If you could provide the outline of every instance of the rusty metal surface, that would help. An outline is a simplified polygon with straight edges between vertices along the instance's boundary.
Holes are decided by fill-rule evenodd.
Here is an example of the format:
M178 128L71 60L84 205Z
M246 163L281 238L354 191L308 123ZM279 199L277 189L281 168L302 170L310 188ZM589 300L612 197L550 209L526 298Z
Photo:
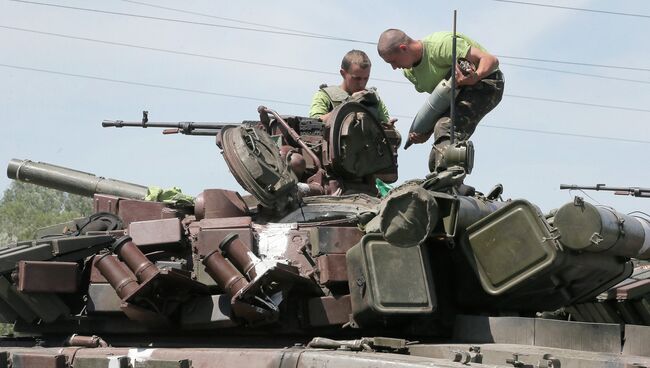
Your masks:
M252 223L252 218L248 216L243 216L241 217L235 217L216 219L204 219L198 222L198 224L193 224L194 226L198 226L201 230L214 229L222 229L235 228L250 227Z
M265 113L273 115L278 123L282 124L288 133L300 146L305 154L309 156L317 169L321 169L322 165L320 159L316 155L307 145L301 138L294 130L290 128L286 121L275 111L262 106L257 109L260 114Z
M131 222L128 227L128 233L136 244L142 246L156 244L178 243L181 239L181 221L177 218L170 218L157 220Z
M241 291L244 287L248 286L248 282L242 273L229 261L221 255L220 250L217 249L205 256L203 262L207 272L226 293L232 297Z
M95 194L93 198L93 208L94 212L106 212L114 214L118 214L118 207L120 199L119 197L109 195L101 194Z
M312 277L315 271L315 260L309 255L308 251L311 247L309 237L309 232L305 230L290 230L287 234L287 247L283 254L284 258L288 260L290 265L297 267L301 275L307 277Z
M119 202L117 215L123 220L124 226L129 226L132 222L152 220L156 220L161 219L163 210L166 206L160 202L143 201L139 200L123 199L119 201Z
M133 241L131 241L129 237L118 239L118 244L114 246L114 251L127 265L134 274L139 282L143 282L149 279L159 272L159 270L144 254Z
M258 270L254 267L262 261L259 258L253 254L251 250L239 239L237 234L232 234L220 242L219 247L238 270L250 280L252 280L256 278L258 274Z
M245 228L212 229L199 231L196 244L197 254L204 256L213 251L216 250L225 237L231 234L237 234L239 240L245 245L247 249L252 250L254 249L254 236L251 227Z
M103 339L96 335L88 336L73 334L68 338L66 342L66 346L77 346L91 348L104 347L108 347L108 345Z
M108 280L104 277L96 266L96 262L100 257L99 255L93 257L91 269L90 274L90 283L108 283ZM135 279L135 276L125 263L119 262L119 264L123 271L127 273ZM110 255L117 260L117 255Z
M196 198L195 213L198 219L224 218L245 216L248 211L246 204L237 192L220 189L206 189Z
M620 300L625 299L633 299L643 295L650 292L650 279L645 279L643 280L638 280L621 287L616 288L616 298Z
M65 368L67 367L65 355L45 355L29 353L18 353L16 354L12 354L11 360L12 368Z
M316 258L319 272L319 282L323 285L330 285L336 283L348 283L348 278L345 254L325 254Z
M138 284L134 276L133 278L131 273L125 272L119 260L111 254L108 253L97 258L95 265L101 274L110 284L116 291L119 297L123 299L127 296L131 295L138 289Z
M73 293L77 291L78 277L78 267L77 263L69 262L53 262L31 261L20 261L18 264L18 283L17 290L23 292L65 293Z
M333 253L340 254L344 254L352 247L360 241L364 234L358 227L336 226L322 226L320 227L314 227L309 229L313 255L328 254Z

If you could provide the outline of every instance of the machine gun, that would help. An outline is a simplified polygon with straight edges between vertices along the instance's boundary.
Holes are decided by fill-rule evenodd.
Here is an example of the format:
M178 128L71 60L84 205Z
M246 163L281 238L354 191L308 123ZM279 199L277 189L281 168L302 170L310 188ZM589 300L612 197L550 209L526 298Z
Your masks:
M215 136L226 126L240 125L235 123L212 123L182 122L175 122L171 123L165 122L149 122L148 117L148 111L143 111L143 117L141 122L127 122L120 120L104 120L102 123L102 127L115 127L119 128L126 127L139 127L146 128L150 127L155 128L166 128L163 132L163 134L179 134L203 136Z
M361 193L376 195L375 178L379 178L388 184L397 181L397 152L401 139L398 132L392 127L384 127L379 123L374 115L361 104L356 102L346 102L333 111L330 127L316 119L297 116L281 116L275 111L263 106L258 106L259 120L247 120L240 123L182 122L149 122L147 111L143 111L142 122L127 122L120 120L103 120L102 127L116 127L165 128L162 134L177 134L209 136L216 136L217 145L221 148L242 136L246 146L257 147L257 143L268 146L277 146L277 152L269 152L268 157L262 158L257 150L254 150L255 159L275 161L279 160L287 163L299 182L307 185L300 185L302 191L311 195L336 193L340 188L346 194ZM274 142L267 144L259 141L259 135L256 131L267 133ZM239 133L225 134L231 128L239 128ZM268 161L261 166L268 167ZM231 160L236 161L237 154Z
M609 187L604 184L596 184L596 186L585 186L573 185L561 184L559 189L564 190L566 189L571 190L584 190L607 191L613 191L615 195L630 195L635 197L650 198L650 188L630 187Z

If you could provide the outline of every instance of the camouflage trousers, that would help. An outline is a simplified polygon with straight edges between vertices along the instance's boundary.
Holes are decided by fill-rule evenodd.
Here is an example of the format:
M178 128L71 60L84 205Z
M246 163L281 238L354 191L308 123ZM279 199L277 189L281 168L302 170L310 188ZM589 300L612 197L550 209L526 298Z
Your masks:
M467 140L474 132L479 122L484 116L498 105L502 98L504 87L504 79L501 71L496 71L474 85L462 87L456 98L455 103L456 123L454 127L454 132L455 140ZM429 158L429 169L431 172L444 170L446 166L444 162L444 152L450 143L451 125L451 119L448 111L443 117L439 118L434 127L434 143Z

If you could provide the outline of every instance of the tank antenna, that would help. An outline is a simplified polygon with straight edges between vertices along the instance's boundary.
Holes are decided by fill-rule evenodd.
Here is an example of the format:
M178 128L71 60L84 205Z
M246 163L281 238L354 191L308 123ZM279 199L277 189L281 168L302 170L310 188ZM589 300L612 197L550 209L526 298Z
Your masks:
M456 22L457 10L453 10L453 24L452 47L452 57L451 80L451 89L450 116L451 121L450 136L450 144L454 145L454 128L456 120L455 113L455 108L456 74L457 61L456 46Z

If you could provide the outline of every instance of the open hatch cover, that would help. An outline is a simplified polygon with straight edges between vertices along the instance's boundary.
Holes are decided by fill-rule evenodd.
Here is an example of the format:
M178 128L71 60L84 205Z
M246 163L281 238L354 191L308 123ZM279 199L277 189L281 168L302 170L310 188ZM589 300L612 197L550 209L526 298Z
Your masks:
M334 109L330 118L331 128L329 136L330 154L332 165L332 171L344 178L358 178L377 173L381 171L396 166L392 148L382 127L373 114L362 103L352 102L347 102Z
M279 148L269 135L262 130L255 127L245 126L228 126L221 131L221 145L226 163L240 185L257 198L263 207L280 211L290 208L297 200L297 179L279 153Z

